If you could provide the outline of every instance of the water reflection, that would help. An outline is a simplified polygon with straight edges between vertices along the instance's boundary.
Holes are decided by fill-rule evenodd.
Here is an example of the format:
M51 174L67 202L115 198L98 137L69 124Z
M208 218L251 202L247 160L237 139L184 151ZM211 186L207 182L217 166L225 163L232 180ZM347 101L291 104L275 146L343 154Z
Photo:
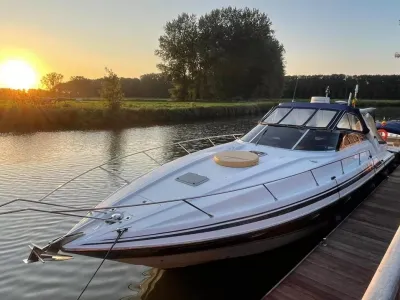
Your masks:
M263 295L287 273L303 256L307 254L320 239L322 232L312 237L279 249L261 254L211 263L203 265L171 270L152 269L149 273L149 277L141 283L138 298L142 300L149 300L172 299L176 300L219 299L261 299Z
M117 184L121 181L117 178L121 176L121 169L122 159L114 159L121 156L122 156L124 143L124 137L123 130L113 130L108 132L109 135L107 139L109 141L108 154L108 160L110 161L105 167L112 172L107 174L109 179L112 183ZM118 175L113 177L113 174Z
M125 146L126 140L125 142L124 131L122 130L114 130L108 132L109 136L106 140L109 140L108 154L108 159L111 160L115 158L116 157L122 156L123 150L122 150Z

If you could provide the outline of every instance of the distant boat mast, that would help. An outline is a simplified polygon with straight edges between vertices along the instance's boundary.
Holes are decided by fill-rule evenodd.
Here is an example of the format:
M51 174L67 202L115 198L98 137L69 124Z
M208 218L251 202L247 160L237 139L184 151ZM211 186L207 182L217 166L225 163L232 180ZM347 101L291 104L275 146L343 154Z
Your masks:
M400 52L395 52L394 58L395 57L396 58L400 58ZM400 24L400 19L399 21L399 26Z
M296 83L293 95L292 102L295 102L295 96L298 82L298 78L297 76Z

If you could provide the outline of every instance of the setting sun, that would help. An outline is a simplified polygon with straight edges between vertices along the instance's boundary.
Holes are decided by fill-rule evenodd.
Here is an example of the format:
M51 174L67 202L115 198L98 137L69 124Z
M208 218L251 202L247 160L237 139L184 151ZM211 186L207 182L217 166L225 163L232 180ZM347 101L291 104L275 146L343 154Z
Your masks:
M36 88L38 81L37 74L33 68L26 62L22 60L7 60L0 64L0 87L4 87L14 89L27 89Z

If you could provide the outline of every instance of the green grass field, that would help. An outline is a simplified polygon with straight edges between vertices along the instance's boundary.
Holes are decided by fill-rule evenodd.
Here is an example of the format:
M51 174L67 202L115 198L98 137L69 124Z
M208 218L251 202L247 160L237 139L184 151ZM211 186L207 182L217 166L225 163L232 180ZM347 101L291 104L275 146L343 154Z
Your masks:
M124 100L120 109L115 111L108 110L108 103L104 101L84 100L80 101L70 100L64 100L52 102L46 101L28 102L0 101L0 132L25 132L63 130L110 129L125 128L146 125L158 125L170 123L180 123L227 117L234 117L250 115L259 115L265 113L278 102L231 102L227 103L217 102L182 102L164 101Z
M122 101L121 108L130 109L182 109L200 107L208 108L209 107L234 107L246 105L251 105L263 103L271 103L271 106L280 102L278 101L267 101L259 102L257 101L241 102L179 102L163 100L152 100L132 99ZM43 106L47 106L55 108L71 108L94 109L106 109L108 105L107 101L101 100L84 100L80 101L72 100L60 100L52 102L42 102ZM17 105L16 101L6 100L0 100L0 108L10 108Z
M222 118L245 116L259 116L266 113L272 107L281 102L291 101L291 99L284 99L242 102L177 102L157 99L157 100L130 99L122 101L121 110L113 111L109 110L107 101L99 100L61 100L53 101L19 102L7 100L0 100L0 132L25 132L67 130L85 130L100 129L104 130L149 125L158 125L172 123L181 123ZM388 118L400 118L400 101L394 100L361 100L357 103L357 107L377 107L377 116ZM307 102L310 100L295 100L298 101Z
M126 109L138 110L141 109L147 110L152 109L161 110L170 109L174 110L176 109L199 108L222 107L234 107L252 105L261 105L259 104L274 106L281 102L288 102L292 99L282 99L235 102L213 102L209 101L181 102L169 101L166 99L127 99L122 102L121 108ZM72 100L59 100L51 102L47 101L43 101L41 105L56 108L97 109L107 109L108 106L106 101L97 99L84 99L80 101ZM400 100L359 100L356 106L363 107L400 107ZM11 100L0 100L0 109L15 107L17 103ZM296 101L303 102L307 102L311 100L307 99L296 99ZM332 100L333 102L337 100Z

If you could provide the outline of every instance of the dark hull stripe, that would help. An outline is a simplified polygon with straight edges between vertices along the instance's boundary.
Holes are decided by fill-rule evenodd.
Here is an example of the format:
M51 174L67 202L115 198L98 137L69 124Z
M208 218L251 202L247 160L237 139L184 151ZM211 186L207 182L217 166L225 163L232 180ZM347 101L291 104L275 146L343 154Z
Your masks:
M382 165L382 161L378 161L375 166L376 170L377 169Z
M218 225L210 228L208 224L206 229L205 226L190 228L195 230L179 232L163 235L164 233L160 233L156 235L150 236L131 238L126 238L117 242L117 244L136 241L142 241L154 239L166 238L196 234L219 230L240 226L264 220L286 214L313 204L333 195L350 186L371 172L374 168L367 168L354 177L343 183L339 186L323 192L317 195L298 201L296 205L291 204L286 207L282 207L271 212L271 211L261 213L236 219L231 223L226 224L216 223L210 225ZM113 244L115 240L100 242L82 244L85 245L90 245Z
M147 258L161 256L177 255L194 252L213 250L226 247L239 246L250 242L254 242L269 239L274 239L278 238L307 229L315 228L319 225L323 225L326 220L326 215L332 214L333 207L339 204L340 200L335 202L305 216L283 224L272 227L262 229L249 233L202 242L170 246L163 246L141 249L131 248L133 249L114 249L109 253L107 258L113 260L135 258ZM88 250L84 249L83 251L78 250L74 251L64 251L92 257L104 258L108 250Z

